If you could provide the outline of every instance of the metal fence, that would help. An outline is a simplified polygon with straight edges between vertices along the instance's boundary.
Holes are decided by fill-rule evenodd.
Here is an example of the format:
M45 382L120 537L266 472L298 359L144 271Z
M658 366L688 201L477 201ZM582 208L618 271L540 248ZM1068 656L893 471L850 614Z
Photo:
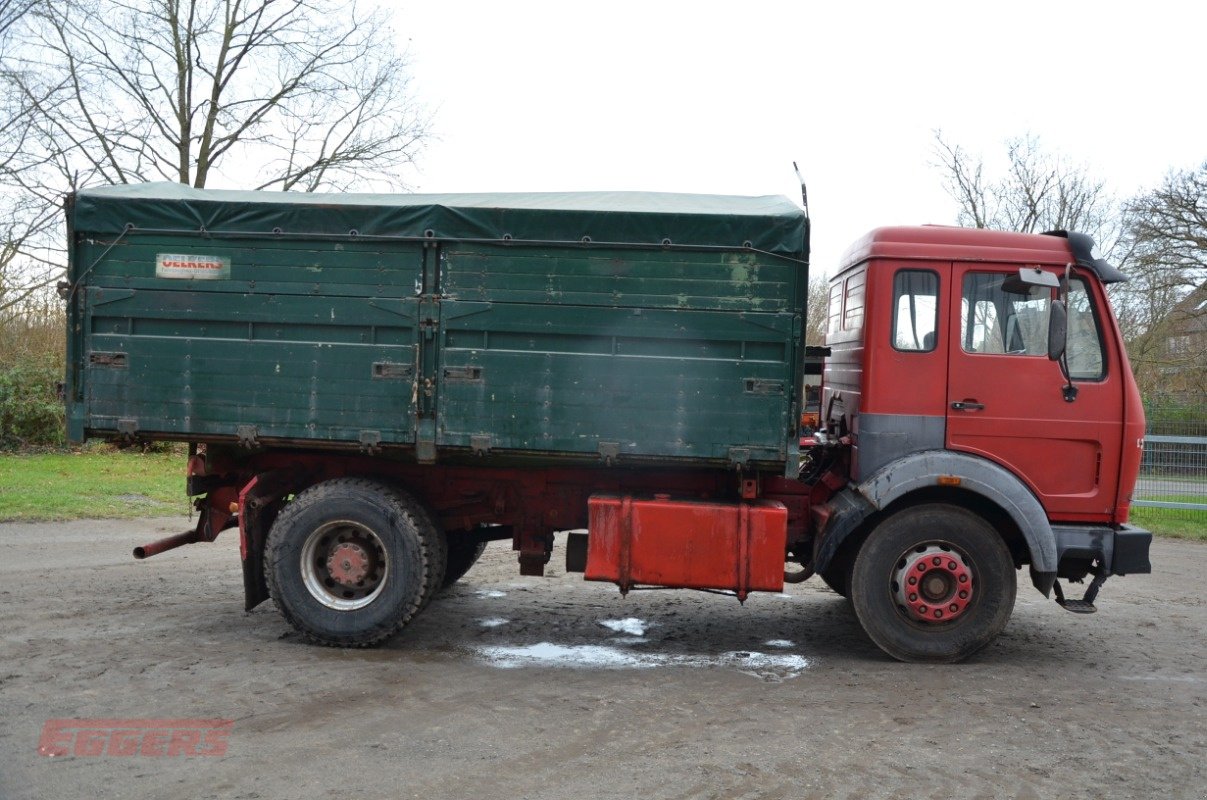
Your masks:
M1174 419L1160 408L1150 410L1148 431L1144 441L1144 453L1139 480L1133 495L1133 506L1151 511L1142 512L1162 519L1201 524L1207 529L1207 407L1199 405L1190 409L1182 405Z

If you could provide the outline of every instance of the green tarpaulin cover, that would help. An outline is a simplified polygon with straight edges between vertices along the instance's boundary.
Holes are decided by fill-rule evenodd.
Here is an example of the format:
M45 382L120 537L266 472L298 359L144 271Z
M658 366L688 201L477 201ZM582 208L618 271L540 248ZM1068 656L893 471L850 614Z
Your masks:
M662 246L666 240L676 246L739 248L749 247L805 261L808 251L808 222L802 210L784 196L755 197L635 192L497 193L467 194L333 194L195 189L181 184L167 182L117 185L83 190L75 195L71 223L77 235L117 235L130 226L135 230L207 231L214 234L348 235L352 230L363 236L422 237L429 234L439 239L580 242L586 237L597 243Z

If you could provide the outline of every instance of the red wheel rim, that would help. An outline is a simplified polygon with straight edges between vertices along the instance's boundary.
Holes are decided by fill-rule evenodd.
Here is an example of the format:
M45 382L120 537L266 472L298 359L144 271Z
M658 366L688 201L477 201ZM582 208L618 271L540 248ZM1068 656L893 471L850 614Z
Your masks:
M891 586L896 603L909 618L917 622L935 625L953 622L964 615L975 597L974 576L967 558L950 544L930 543L904 552L898 561L892 577Z

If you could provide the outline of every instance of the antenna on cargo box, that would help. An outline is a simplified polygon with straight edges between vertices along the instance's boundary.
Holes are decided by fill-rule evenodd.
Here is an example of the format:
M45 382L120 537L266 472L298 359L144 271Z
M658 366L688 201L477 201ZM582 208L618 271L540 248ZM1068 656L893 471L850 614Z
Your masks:
M793 161L793 167L801 187L802 201L807 219L810 216L807 195L807 188L804 180L795 161Z

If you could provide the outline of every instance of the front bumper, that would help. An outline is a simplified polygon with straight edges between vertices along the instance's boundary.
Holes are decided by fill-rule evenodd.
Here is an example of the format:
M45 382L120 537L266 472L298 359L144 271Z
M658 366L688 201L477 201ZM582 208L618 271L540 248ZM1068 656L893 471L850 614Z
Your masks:
M1130 525L1125 525L1115 528L1092 526L1078 526L1054 525L1052 529L1055 536L1059 576L1066 577L1093 561L1099 562L1106 575L1144 574L1152 572L1149 554L1152 536L1149 531Z

